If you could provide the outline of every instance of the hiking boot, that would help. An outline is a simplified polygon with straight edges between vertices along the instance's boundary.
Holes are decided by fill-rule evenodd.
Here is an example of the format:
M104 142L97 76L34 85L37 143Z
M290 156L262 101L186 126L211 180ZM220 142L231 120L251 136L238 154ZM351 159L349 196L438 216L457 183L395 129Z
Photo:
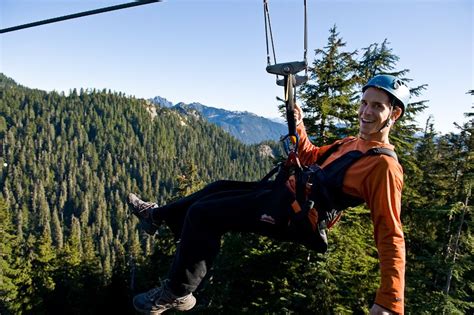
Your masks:
M168 287L166 282L163 282L161 286L150 290L147 292L136 295L133 299L133 307L139 312L146 314L153 315L160 314L171 309L179 311L186 311L192 309L196 303L196 298L190 293L182 297L179 297L173 294Z
M146 202L140 199L136 194L130 193L128 196L128 203L131 209L133 214L140 220L140 224L147 234L151 235L155 234L160 224L155 223L153 219L153 211L158 208L158 204L150 202Z

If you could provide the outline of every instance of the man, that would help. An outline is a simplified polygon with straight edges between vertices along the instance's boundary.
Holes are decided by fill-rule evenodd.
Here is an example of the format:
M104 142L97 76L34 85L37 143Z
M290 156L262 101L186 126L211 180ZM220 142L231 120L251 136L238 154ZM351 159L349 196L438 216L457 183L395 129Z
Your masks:
M293 190L288 189L278 194L273 193L272 183L261 184L248 182L218 181L193 194L175 202L161 207L153 203L143 201L133 194L129 194L129 203L147 232L153 234L161 222L166 222L180 240L168 278L160 287L135 296L133 303L136 310L150 314L159 314L169 309L188 310L195 306L196 300L192 293L196 290L219 251L221 236L228 231L254 232L285 240L295 240L294 231L288 228L288 218L278 218L262 215L262 209L276 207L280 204L286 203ZM380 260L381 282L370 314L404 314L404 304L405 244L400 217L401 209L401 194L403 183L403 170L394 157L381 155L364 155L349 166L343 178L342 193L349 198L356 198L365 201L371 211L371 216L374 226L374 236ZM301 108L297 107L295 113L298 133L300 138L298 145L298 157L302 165L313 165L327 152L331 152L320 165L323 169L349 152L356 150L364 153L373 148L394 149L389 142L389 133L394 122L402 116L410 96L408 88L401 80L389 75L377 75L364 86L358 115L360 126L358 137L350 137L340 141L336 150L329 151L332 145L317 147L310 142L303 125ZM276 224L280 220L287 224ZM292 187L288 180L287 187Z

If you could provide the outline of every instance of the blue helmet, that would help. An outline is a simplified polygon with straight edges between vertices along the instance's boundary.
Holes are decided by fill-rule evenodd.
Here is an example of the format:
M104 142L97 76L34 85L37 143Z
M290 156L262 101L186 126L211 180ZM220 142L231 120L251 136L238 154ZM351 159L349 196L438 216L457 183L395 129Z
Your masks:
M375 87L381 89L385 91L390 95L397 101L394 105L398 105L402 110L402 116L405 111L405 107L406 107L410 98L410 92L408 87L406 83L396 77L391 75L377 75L370 79L366 85L362 88L362 92L365 92L366 89L370 87Z

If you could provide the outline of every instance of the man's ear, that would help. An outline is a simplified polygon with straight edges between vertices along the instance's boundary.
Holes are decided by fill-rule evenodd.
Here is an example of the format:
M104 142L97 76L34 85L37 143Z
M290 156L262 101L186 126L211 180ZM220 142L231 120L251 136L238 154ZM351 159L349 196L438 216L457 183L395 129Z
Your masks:
M397 121L401 116L402 114L402 110L399 106L395 106L392 111L391 118L393 121Z

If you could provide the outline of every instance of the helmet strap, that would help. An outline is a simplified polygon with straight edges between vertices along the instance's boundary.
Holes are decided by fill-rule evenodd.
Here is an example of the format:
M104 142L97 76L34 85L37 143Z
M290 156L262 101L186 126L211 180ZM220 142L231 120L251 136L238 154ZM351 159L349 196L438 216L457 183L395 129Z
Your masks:
M393 97L391 101L390 111L389 115L382 127L378 130L378 132L382 132L383 129L386 128L390 127L392 125L393 121L391 117L393 112L393 109L395 104L395 100Z

